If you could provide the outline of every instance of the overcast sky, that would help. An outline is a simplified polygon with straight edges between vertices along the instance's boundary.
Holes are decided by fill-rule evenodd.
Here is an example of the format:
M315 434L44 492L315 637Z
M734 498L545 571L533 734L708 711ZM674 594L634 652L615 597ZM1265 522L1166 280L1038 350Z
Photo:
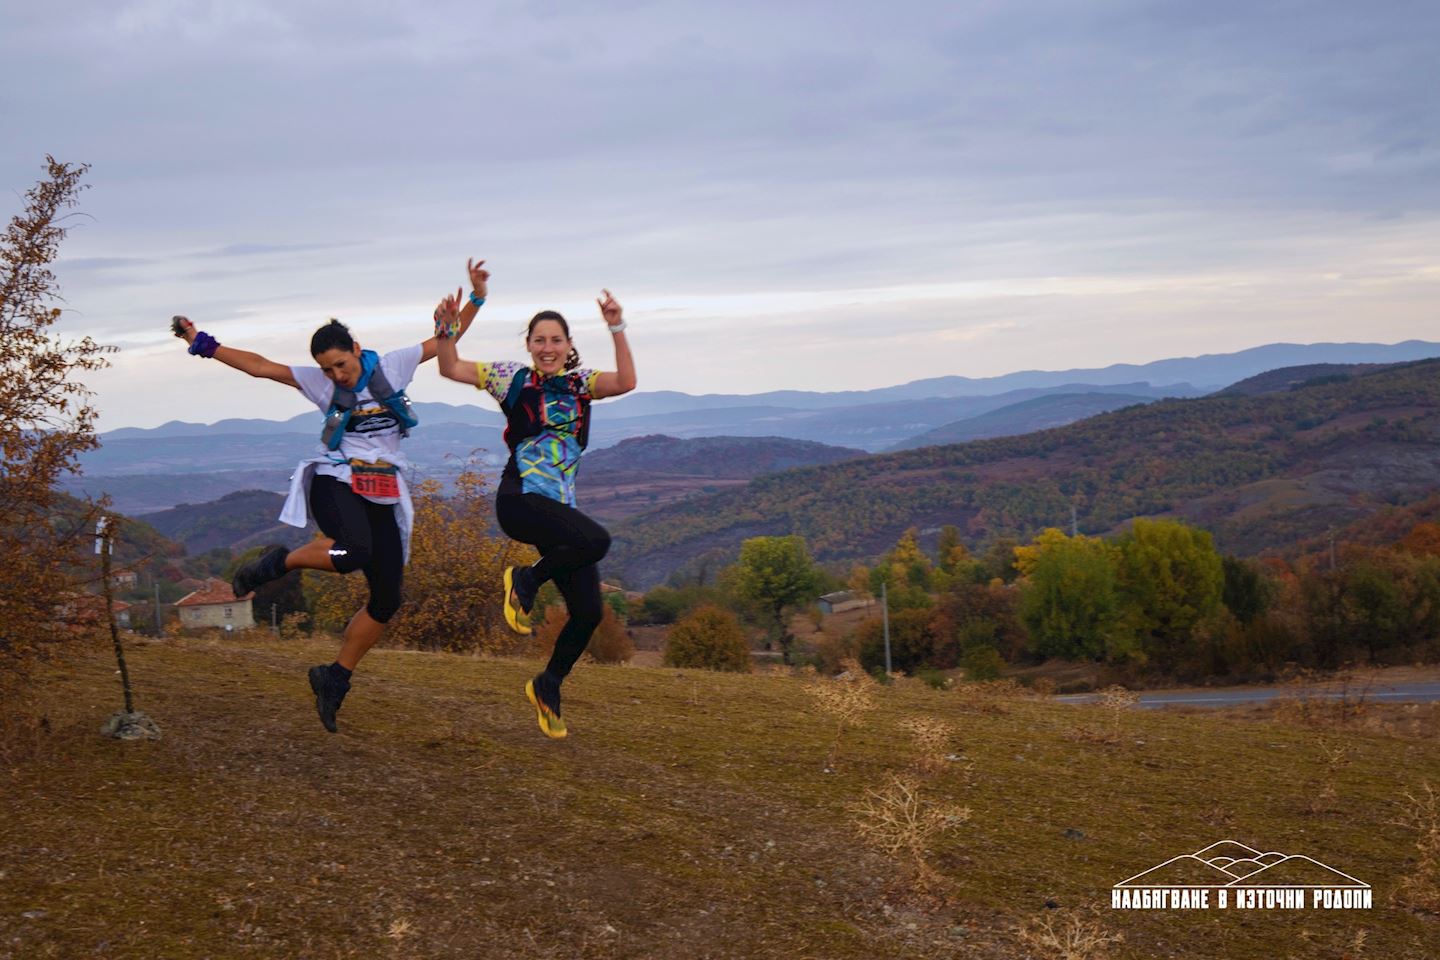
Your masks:
M184 312L223 342L302 364L312 329L336 315L382 352L427 336L434 302L461 283L466 256L485 256L494 270L490 302L460 350L467 358L522 358L523 322L542 307L566 312L588 365L613 366L592 297L608 286L625 305L642 388L716 392L877 387L930 376L1084 367L1233 350L1269 342L1440 340L1440 5L1428 0L1374 2L1031 0L870 3L472 2L77 0L57 5L0 0L0 176L7 218L42 170L44 154L93 167L57 272L68 310L60 329L122 346L113 369L95 377L105 429L237 416L289 416L306 409L297 393L188 356L166 330L170 315ZM475 391L442 381L427 367L409 393L417 399L480 403Z

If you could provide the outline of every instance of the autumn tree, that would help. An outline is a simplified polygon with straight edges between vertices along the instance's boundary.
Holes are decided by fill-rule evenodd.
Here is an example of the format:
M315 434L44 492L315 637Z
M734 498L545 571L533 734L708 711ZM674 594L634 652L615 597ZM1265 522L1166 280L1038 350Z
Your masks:
M499 586L506 566L535 561L534 549L495 534L491 528L492 504L482 475L467 466L454 481L454 492L447 498L439 480L423 480L414 492L415 516L403 589L403 604L386 629L386 643L428 650L459 651L492 651L510 641L511 633L503 620ZM338 630L365 601L368 586L359 572L344 576L328 573L306 572L315 620L322 628Z
M0 670L16 669L43 644L59 639L52 606L69 585L64 566L75 558L79 544L93 532L94 510L78 518L58 519L56 480L64 473L77 471L79 454L98 446L92 394L80 377L109 365L102 355L110 350L87 337L65 342L51 329L61 316L55 278L50 268L66 235L65 212L75 206L87 166L72 166L47 156L47 175L24 195L24 209L11 220L0 242L0 454L0 603Z
M810 555L803 538L796 536L779 537L755 537L743 542L737 564L732 569L732 582L737 596L760 612L767 625L778 639L785 664L793 663L794 638L786 621L787 611L812 599L815 587L815 575Z
M1130 530L1119 540L1120 592L1126 601L1131 623L1149 657L1166 666L1194 651L1200 639L1196 629L1221 606L1224 583L1223 560L1215 548L1210 533L1174 520L1137 519Z
M1042 532L1031 545L1015 548L1016 565L1023 577L1020 612L1039 654L1074 659L1122 659L1134 652L1124 623L1122 602L1118 587L1118 549L1098 538L1082 536L1070 537L1054 527Z
M715 605L704 605L697 608L673 626L669 631L663 660L666 666L700 668L723 671L748 672L752 669L752 662L743 631L732 612Z

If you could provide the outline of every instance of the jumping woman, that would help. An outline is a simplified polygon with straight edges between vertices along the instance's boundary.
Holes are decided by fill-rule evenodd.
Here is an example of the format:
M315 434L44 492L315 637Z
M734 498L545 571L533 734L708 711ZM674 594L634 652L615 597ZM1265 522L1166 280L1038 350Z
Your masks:
M536 314L529 323L525 340L531 364L506 361L478 362L459 359L454 340L443 335L456 327L459 296L445 298L435 312L439 370L444 377L485 390L497 401L508 422L504 436L511 453L497 490L496 511L500 528L513 540L535 545L541 557L534 565L508 568L504 575L502 600L507 623L519 634L531 633L529 616L539 589L547 580L555 583L565 601L569 615L546 668L524 687L542 732L553 738L565 737L567 730L561 714L560 686L588 644L603 615L598 564L610 547L609 533L576 508L575 473L588 439L591 400L626 394L636 387L636 371L626 338L621 306L606 289L597 303L614 341L616 371L602 372L582 368L565 318L550 309Z
M317 454L299 463L279 520L303 528L312 516L324 536L291 551L275 545L237 571L231 586L237 599L295 569L364 573L369 587L369 601L348 621L335 662L310 668L308 676L322 725L331 733L336 732L336 714L350 686L351 674L400 607L403 567L408 558L413 507L405 474L410 464L400 450L400 440L418 423L404 391L419 364L437 356L437 337L382 355L363 349L343 324L333 319L314 333L309 347L316 366L285 366L248 351L222 345L182 316L172 320L172 331L190 344L190 354L218 361L253 377L272 380L300 390L325 415ZM452 339L464 332L484 301L489 274L481 261L467 264L473 290L464 309L455 311L454 324L446 332Z

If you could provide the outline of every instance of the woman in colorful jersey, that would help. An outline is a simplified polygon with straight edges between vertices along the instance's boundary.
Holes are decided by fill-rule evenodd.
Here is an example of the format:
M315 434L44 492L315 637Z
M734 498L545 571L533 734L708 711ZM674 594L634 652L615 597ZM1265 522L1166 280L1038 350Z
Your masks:
M300 390L326 416L318 454L299 463L280 520L304 528L312 516L324 536L294 550L276 545L238 570L231 585L237 599L294 569L365 573L370 593L366 605L354 614L344 631L340 651L333 663L311 667L308 675L322 725L331 733L336 732L336 714L350 686L351 674L400 607L404 563L408 560L413 509L405 473L409 466L399 444L415 421L403 393L419 364L437 356L437 337L382 355L362 349L345 326L335 319L315 332L310 347L316 366L287 366L233 347L224 346L181 316L172 321L172 330L190 344L190 354L214 359L254 377L272 380ZM456 311L454 337L465 331L485 297L489 275L481 262L468 264L473 291L464 309Z
M503 602L507 621L518 633L530 634L529 614L540 586L552 580L564 598L569 616L545 670L526 684L526 696L535 707L540 728L551 738L567 735L561 714L560 687L601 621L602 605L598 564L609 548L610 536L599 524L575 508L575 472L588 439L591 400L621 395L636 388L636 376L620 305L606 289L597 303L614 341L616 371L603 372L582 368L564 317L555 311L538 312L529 323L525 342L531 362L477 362L460 359L452 339L440 340L438 368L444 377L483 389L496 399L508 421L504 439L511 452L497 492L496 513L501 529L512 539L534 545L542 557L532 566L506 569ZM454 325L459 298L447 298L436 311L436 332L442 334Z

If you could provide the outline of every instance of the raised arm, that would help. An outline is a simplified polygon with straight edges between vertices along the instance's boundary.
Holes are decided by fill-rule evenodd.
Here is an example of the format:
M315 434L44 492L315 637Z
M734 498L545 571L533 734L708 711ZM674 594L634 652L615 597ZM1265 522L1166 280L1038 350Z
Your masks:
M467 330L487 296L489 273L483 266L485 261L467 260L467 271L473 291L458 311L447 316L447 326L442 332L439 307L436 312L436 335L422 342L422 363L436 357L442 357L440 346L447 337L441 333L448 334L453 353L455 343ZM460 301L460 291L457 289L456 302Z
M633 360L624 331L627 324L623 319L621 306L608 289L602 291L603 299L597 298L597 303L614 341L616 370L612 372L602 372L597 375L592 395L597 399L622 395L635 389L637 381Z
M172 320L172 332L192 346L190 353L215 359L226 365L241 371L253 377L267 379L299 389L289 366L277 363L255 353L221 345L207 334L196 330L195 325L184 316L175 316ZM197 338L201 346L196 347Z
M447 296L441 300L434 313L436 336L425 342L436 344L439 372L443 377L459 382L479 386L476 363L459 358L456 344L461 328L463 312L460 308L461 291L457 289L456 294ZM456 336L450 336L451 330L457 330ZM475 313L471 310L472 319Z

